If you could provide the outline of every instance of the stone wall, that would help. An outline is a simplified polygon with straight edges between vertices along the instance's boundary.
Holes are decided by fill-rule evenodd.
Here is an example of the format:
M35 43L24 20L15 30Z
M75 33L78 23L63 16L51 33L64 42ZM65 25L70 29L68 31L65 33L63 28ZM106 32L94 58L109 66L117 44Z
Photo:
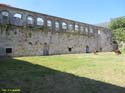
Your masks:
M95 26L88 24L70 20L44 14L34 12L20 9L8 6L0 5L0 56L7 56L5 55L14 56L25 56L44 55L72 53L85 53L86 51L86 46L90 47L89 48L89 52L91 52L96 49L98 51L110 51L112 50L111 41L111 31L105 28Z

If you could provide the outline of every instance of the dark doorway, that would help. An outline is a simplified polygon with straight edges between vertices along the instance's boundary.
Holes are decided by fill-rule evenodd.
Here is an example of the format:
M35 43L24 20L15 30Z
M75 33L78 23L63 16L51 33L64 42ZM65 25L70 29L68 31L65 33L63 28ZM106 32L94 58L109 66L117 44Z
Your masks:
M68 51L71 52L72 50L72 48L68 48Z
M102 48L100 48L100 52L102 52Z
M12 53L12 48L6 48L6 54Z
M87 53L91 52L89 51L89 47L90 46L86 45L86 53Z
M43 52L44 57L45 56L49 55L49 47L47 43L44 43Z
M115 41L113 41L113 51L118 50L118 43Z

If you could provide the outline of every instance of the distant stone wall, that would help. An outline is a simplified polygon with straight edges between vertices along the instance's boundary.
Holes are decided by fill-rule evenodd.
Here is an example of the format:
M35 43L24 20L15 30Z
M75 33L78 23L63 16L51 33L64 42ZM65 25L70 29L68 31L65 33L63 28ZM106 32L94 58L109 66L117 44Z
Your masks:
M111 51L112 47L111 42L112 44L111 34L110 30L109 30L105 28L99 27L84 23L74 21L57 17L29 11L16 8L8 6L0 5L0 56L20 56L49 55L57 54L76 53L84 53L86 52L86 48L88 45L89 49L89 53L96 49L98 51Z

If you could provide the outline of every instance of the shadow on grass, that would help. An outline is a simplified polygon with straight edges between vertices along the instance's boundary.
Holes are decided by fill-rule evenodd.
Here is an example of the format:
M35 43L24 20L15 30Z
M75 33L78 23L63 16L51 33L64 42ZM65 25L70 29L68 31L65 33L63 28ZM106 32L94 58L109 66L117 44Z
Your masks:
M14 59L8 58L4 59L0 59L0 89L15 89L13 88L21 89L21 92L19 93L125 93L125 88L118 86L102 82L90 79L89 78L79 77L72 74L62 72L55 70L39 65L32 64L28 62ZM16 93L14 92L8 92L11 93Z

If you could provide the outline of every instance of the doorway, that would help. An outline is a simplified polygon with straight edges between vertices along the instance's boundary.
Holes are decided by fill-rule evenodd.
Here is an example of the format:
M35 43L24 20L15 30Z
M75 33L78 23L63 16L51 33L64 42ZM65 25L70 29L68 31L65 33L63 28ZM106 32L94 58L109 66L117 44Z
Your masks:
M43 55L45 56L49 55L49 45L46 43L44 43L43 50Z
M90 46L86 45L86 53L87 53L91 52L89 51L89 47Z
M118 43L115 41L113 41L113 51L118 50Z

